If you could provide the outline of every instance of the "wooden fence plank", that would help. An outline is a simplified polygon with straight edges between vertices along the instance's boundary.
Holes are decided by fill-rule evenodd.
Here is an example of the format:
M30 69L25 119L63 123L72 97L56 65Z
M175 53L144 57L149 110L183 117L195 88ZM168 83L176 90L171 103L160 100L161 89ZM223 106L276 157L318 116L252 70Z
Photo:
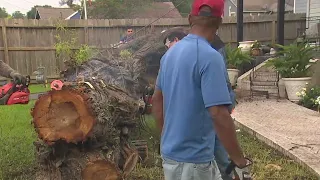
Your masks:
M6 25L6 21L3 21L3 23L1 27L2 29L3 45L4 45L3 50L4 48L4 62L8 64L9 64L9 53L7 41Z

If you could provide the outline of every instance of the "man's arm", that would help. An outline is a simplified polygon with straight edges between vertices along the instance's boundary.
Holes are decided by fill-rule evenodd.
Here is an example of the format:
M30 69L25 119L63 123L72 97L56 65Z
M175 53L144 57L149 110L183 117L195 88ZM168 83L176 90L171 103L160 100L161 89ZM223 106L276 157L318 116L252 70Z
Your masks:
M164 122L163 109L163 97L161 89L161 71L159 68L159 70L156 82L155 89L152 99L152 112L156 120L158 128L160 129L160 132L162 132Z
M163 98L161 90L160 90L156 88L154 94L153 93L152 104L152 111L157 123L157 125L160 130L160 132L162 132L163 124L164 124L163 109Z
M11 73L15 71L8 65L1 60L0 61L0 76L2 76L8 78L9 78Z
M236 133L234 123L232 119L228 110L227 106L231 104L230 97L224 72L225 67L221 55L216 55L213 60L211 59L205 60L200 64L201 70L201 87L203 98L206 108L208 108L210 114L213 120L215 130L220 140L227 151L231 159L240 167L246 166L246 161L243 154L236 137Z

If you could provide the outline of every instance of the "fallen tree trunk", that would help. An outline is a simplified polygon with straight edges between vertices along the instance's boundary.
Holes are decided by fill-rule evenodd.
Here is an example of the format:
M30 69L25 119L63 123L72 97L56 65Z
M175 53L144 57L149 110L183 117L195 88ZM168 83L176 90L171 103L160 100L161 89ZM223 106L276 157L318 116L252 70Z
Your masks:
M65 82L70 82L61 90L48 92L38 99L32 111L33 123L39 139L35 142L36 150L36 156L40 166L36 176L36 180L113 180L127 178L135 166L139 158L137 150L130 143L130 134L136 132L140 117L139 108L140 98L146 86L155 81L161 56L166 52L163 43L164 33L148 35L141 37L118 49L114 56L106 58L95 58L77 67L69 67L63 73ZM128 59L118 57L120 50L130 50L133 55ZM79 76L83 79L78 81Z
M52 180L57 179L69 180L76 179L107 179L109 180L125 178L133 169L138 160L138 154L136 150L130 147L128 139L128 131L136 126L139 114L137 101L131 97L125 92L118 88L113 86L107 85L100 81L100 83L91 82L92 88L82 85L78 85L75 87L67 87L58 91L52 91L40 97L36 103L32 112L34 126L39 136L39 141L35 143L37 148L37 155L41 168L37 175L37 179L42 180L48 179Z

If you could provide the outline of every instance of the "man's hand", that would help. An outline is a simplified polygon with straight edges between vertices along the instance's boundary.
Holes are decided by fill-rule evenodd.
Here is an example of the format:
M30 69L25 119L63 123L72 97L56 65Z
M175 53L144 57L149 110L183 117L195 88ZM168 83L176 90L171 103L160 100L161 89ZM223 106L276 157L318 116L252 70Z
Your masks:
M13 78L14 82L20 85L21 84L26 84L26 77L23 76L19 73L15 72L11 72L10 75L11 78Z
M245 158L246 162L244 165L240 166L236 165L232 160L231 162L228 166L226 170L226 174L230 174L233 173L233 178L236 180L250 180L252 179L250 173L249 166L250 166L254 163L249 159Z

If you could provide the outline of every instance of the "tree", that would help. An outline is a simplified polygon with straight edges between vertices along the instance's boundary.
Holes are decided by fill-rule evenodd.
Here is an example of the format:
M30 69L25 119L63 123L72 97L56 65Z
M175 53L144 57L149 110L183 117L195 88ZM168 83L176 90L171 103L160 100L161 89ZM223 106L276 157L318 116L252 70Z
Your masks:
M80 10L82 6L83 2L83 0L60 0L59 4L62 6L64 5L68 5L68 6L76 11ZM81 5L75 4L75 1L80 1L81 3Z
M16 12L12 13L12 18L17 19L21 19L25 17L25 15L19 11L14 11Z
M0 6L0 18L7 18L9 15L7 12L5 8L1 8Z
M47 5L41 6L37 5L33 7L32 8L31 10L27 12L27 18L30 19L35 19L36 11L36 7L53 7L49 5Z
M95 18L96 18L116 19L121 18L127 18L135 12L142 9L142 8L146 7L155 1L153 0L106 0L97 0L92 2L92 8L89 8L88 13L91 16Z
M189 15L187 14L189 14L191 10L192 0L185 0L187 1L179 0L171 0L172 2L176 7L179 11L181 15L185 17Z

